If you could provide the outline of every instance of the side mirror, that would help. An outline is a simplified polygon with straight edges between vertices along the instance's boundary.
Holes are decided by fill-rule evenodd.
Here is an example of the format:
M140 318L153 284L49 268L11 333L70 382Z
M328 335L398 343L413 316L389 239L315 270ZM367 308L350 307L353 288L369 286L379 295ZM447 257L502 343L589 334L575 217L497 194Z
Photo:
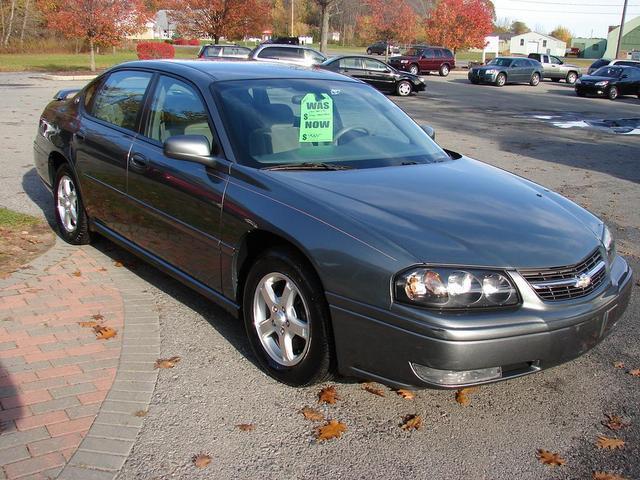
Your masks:
M181 160L190 161L202 164L206 166L210 166L214 163L211 157L211 148L208 138L202 135L179 135L168 138L165 142L163 149L165 156Z
M420 126L423 130L431 139L435 141L436 137L436 133L434 128L430 126L426 125L420 125Z

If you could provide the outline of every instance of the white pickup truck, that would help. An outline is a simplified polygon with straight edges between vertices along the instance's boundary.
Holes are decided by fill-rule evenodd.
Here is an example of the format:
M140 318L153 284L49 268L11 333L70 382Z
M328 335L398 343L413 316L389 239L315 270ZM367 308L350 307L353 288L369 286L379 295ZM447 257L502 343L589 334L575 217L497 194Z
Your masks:
M543 65L543 78L548 78L556 82L563 80L570 84L574 84L575 82L581 74L581 68L575 65L565 63L559 58L552 55L536 53L530 53L527 58L536 60Z

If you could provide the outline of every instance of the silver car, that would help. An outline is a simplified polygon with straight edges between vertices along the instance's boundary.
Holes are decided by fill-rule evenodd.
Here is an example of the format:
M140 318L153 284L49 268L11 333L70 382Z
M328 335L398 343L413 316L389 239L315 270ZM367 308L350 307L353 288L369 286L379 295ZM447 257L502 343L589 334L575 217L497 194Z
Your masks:
M257 47L250 53L249 58L255 60L308 66L319 65L328 59L321 53L309 47L295 45L275 44L264 44Z
M556 56L546 54L532 53L527 56L528 58L536 60L542 64L543 68L543 78L547 78L557 82L564 80L569 84L574 84L580 76L582 72L580 67L576 65L565 63L559 58Z

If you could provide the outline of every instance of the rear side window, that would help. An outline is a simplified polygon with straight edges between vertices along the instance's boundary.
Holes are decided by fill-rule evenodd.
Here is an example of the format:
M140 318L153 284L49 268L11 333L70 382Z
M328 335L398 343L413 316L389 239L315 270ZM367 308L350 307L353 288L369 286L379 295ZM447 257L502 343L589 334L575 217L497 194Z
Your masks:
M261 58L270 58L274 59L287 58L304 59L304 53L302 49L296 48L269 47L268 47L260 52L258 56Z
M224 47L223 52L224 55L228 55L245 56L250 52L250 50L245 48L239 47L234 47L236 46L232 47Z
M142 107L143 99L153 74L147 72L127 71L118 71L109 76L95 95L95 99L91 112L94 117L109 123L136 132L138 115Z
M425 49L427 50L423 51L423 55L427 57L428 58L434 58L435 56L434 49Z
M203 53L204 57L215 57L219 56L222 49L222 47L216 46L208 46L210 47L206 47Z
M340 68L362 69L362 64L360 59L359 58L355 58L351 57L353 58L344 58L339 61L339 64Z
M434 52L435 57L437 58L441 58L443 57L443 53L442 50L439 49L435 49Z
M381 71L386 71L386 66L381 62L377 60L373 59L364 59L365 68L368 70Z
M598 60L593 63L590 68L595 69L596 69L609 64L611 62L608 60L604 60L600 59L602 60Z
M615 63L617 64L616 65L630 66L633 67L640 67L640 63L636 62L626 61L619 61Z
M453 58L453 53L449 50L447 49L443 49L443 53L445 57Z

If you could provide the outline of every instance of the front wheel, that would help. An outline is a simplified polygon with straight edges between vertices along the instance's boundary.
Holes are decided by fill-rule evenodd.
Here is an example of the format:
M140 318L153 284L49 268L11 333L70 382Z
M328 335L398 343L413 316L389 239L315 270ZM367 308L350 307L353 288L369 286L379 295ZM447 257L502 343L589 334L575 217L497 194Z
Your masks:
M61 237L68 243L75 245L87 244L90 242L89 223L75 178L70 168L67 164L63 164L57 170L54 183L55 209L55 220Z
M397 83L396 92L399 96L409 96L412 92L412 86L410 82L406 80L403 80Z
M441 66L439 70L439 75L445 77L449 75L450 69L448 65L445 64Z
M409 72L414 75L418 75L419 71L419 69L418 65L414 64L412 64L409 69Z
M572 85L575 84L576 81L578 77L576 73L574 72L570 72L567 74L566 81L567 83Z
M540 74L536 73L534 73L531 78L530 81L530 85L533 86L537 86L540 82Z
M495 82L496 86L501 87L503 87L506 83L506 79L507 81L506 75L503 73L499 73L497 77Z
M259 257L250 270L246 279L243 298L244 323L251 347L260 365L266 373L281 382L293 386L305 386L321 382L328 377L332 360L330 341L329 312L322 288L315 274L301 255L289 249L278 248L269 250Z
M611 86L607 95L610 100L614 100L620 95L616 86Z
M372 51L371 49L367 49L366 53L368 54L366 55L372 55Z

